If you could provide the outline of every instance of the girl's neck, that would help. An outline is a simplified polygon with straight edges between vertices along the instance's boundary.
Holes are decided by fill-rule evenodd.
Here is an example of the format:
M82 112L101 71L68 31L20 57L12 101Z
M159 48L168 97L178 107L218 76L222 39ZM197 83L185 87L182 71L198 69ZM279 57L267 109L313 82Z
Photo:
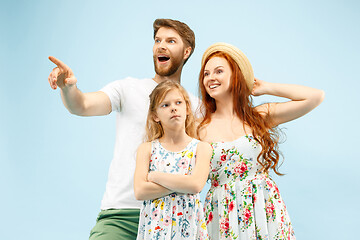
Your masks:
M165 147L167 150L175 152L180 151L186 147L192 139L191 137L187 135L185 131L176 131L166 130L168 131L164 131L164 134L159 140L163 147Z

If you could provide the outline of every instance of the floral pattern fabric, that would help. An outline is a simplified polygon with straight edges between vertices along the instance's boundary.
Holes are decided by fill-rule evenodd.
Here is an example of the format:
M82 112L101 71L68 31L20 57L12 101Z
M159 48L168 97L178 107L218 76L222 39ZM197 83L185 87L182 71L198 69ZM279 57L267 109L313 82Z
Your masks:
M234 141L230 142L220 142L212 143L213 151L209 178L211 179L211 185L205 201L205 218L210 239L214 240L218 239L257 240L265 240L295 239L293 228L283 200L276 185L269 175L260 171L261 167L257 160L257 158L261 151L261 145L251 136L246 135Z
M174 193L157 199L144 201L140 211L140 215L138 235L137 239L150 239L154 240L181 239L199 240L208 239L207 231L204 214L203 207L201 203L199 194L193 194ZM198 140L193 139L184 150L177 152L171 152L163 148L158 140L152 141L152 149L150 163L150 171L159 171L168 173L181 174L186 175L191 174L192 170L195 165L196 151Z

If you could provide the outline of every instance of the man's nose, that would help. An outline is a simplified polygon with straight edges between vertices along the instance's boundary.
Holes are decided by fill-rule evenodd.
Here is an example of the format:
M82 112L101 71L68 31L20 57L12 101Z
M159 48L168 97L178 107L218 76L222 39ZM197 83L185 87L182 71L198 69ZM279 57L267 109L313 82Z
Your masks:
M160 41L159 45L157 46L162 49L166 49L166 45L165 41Z

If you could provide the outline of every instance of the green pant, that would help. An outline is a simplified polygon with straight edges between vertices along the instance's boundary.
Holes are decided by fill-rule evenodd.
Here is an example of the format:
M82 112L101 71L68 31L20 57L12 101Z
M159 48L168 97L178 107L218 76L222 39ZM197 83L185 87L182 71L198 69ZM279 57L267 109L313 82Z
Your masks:
M103 210L99 213L96 224L91 231L90 235L89 240L124 240L136 239L137 235L140 209L110 209L108 210Z

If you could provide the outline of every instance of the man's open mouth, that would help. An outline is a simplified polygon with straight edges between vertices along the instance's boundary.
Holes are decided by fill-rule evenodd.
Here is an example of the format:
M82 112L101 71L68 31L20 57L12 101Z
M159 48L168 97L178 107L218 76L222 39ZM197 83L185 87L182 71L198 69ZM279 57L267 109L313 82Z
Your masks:
M169 60L171 58L166 55L158 55L158 61L161 62L165 62Z

